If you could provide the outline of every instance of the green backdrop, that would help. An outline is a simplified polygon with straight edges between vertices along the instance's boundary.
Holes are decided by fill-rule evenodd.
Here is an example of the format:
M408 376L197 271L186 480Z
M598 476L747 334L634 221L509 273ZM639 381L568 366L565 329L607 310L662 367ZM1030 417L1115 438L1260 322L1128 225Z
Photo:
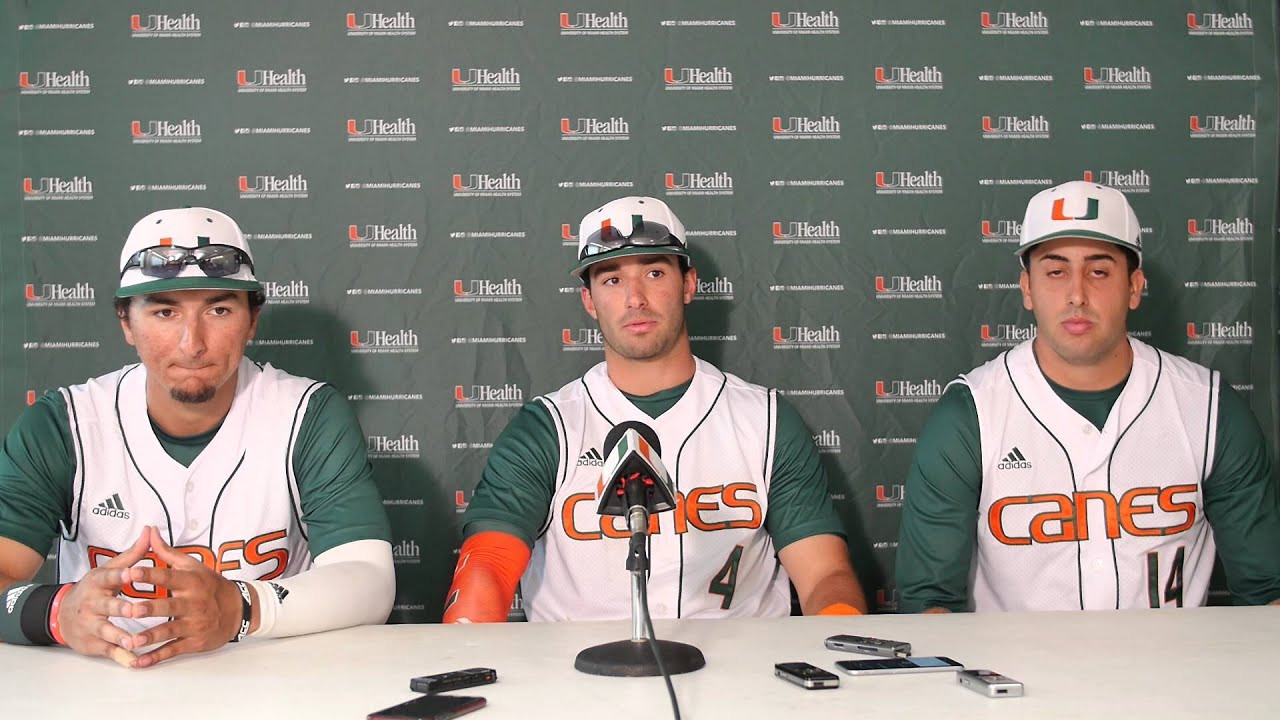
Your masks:
M159 207L206 205L227 211L249 232L271 299L250 355L338 385L359 411L393 528L400 591L393 620L437 620L457 545L457 519L479 477L487 449L519 403L558 387L600 359L599 340L568 274L580 216L614 196L645 193L666 199L686 224L703 281L690 321L695 353L739 375L780 388L808 421L827 463L858 571L877 608L894 609L893 565L904 478L917 430L947 381L1031 334L1034 323L1021 307L1012 252L1025 202L1038 189L1070 179L1089 178L1127 191L1144 227L1150 292L1131 323L1138 337L1216 368L1249 399L1273 445L1276 434L1277 19L1274 2L1255 1L915 2L523 2L127 2L5 0L0 18L0 274L0 420L7 426L35 393L109 371L133 359L110 312L120 243L134 220Z

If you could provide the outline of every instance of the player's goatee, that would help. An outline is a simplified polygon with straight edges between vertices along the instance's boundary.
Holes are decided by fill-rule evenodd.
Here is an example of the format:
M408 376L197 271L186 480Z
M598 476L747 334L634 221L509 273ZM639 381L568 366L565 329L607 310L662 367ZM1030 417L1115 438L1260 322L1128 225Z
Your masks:
M213 399L216 393L216 388L211 386L204 386L194 391L189 391L173 387L170 391L171 398L179 403L190 404L199 404L208 402Z

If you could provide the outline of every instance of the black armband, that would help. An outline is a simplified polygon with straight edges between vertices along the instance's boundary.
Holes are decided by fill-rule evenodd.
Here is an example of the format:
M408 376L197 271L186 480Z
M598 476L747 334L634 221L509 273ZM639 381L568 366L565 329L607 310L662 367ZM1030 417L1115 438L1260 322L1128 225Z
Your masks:
M242 600L242 615L240 628L237 633L229 642L239 642L249 633L251 626L252 612L251 597L249 586L243 581L236 580L232 582L236 585Z
M0 640L6 643L24 645L52 645L56 644L49 627L49 613L54 597L60 589L62 585L50 584L18 583L6 589L3 594L4 605L0 612Z

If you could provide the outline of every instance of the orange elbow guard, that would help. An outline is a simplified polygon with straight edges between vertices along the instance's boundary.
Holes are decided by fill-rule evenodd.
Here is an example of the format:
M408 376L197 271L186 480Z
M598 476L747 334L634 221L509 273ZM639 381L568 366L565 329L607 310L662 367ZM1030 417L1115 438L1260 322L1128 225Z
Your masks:
M833 603L820 610L817 614L821 616L850 615L862 615L863 613L853 606L845 603Z
M499 531L485 531L467 538L460 549L459 558L444 609L443 622L505 622L518 583L531 556L531 551L518 537Z

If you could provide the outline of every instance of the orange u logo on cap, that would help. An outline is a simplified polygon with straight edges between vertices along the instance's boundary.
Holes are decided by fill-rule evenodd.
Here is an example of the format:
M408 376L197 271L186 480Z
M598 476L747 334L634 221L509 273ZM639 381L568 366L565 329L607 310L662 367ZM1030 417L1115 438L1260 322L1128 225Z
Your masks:
M1099 216L1099 199L1090 197L1087 202L1086 213L1082 216L1073 217L1065 215L1064 210L1064 198L1059 198L1053 202L1051 218L1056 221L1075 220L1096 220Z

